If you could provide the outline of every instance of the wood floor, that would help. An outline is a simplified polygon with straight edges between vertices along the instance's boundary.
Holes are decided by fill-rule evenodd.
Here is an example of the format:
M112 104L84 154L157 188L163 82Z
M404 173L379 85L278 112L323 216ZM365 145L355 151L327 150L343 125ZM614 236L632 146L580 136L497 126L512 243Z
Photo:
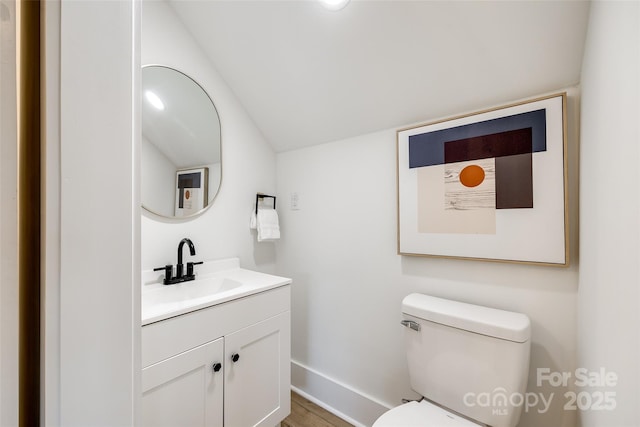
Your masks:
M291 396L291 414L281 422L281 427L354 427L348 423L317 405L311 402L292 391Z

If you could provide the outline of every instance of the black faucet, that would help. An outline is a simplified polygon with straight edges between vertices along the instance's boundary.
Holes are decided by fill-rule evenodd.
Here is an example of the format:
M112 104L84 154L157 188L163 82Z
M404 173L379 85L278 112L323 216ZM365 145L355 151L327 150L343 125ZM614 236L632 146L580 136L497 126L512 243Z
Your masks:
M188 262L187 265L186 274L183 274L184 270L183 257L183 247L185 243L188 245L191 257L196 255L195 247L192 241L188 238L183 238L178 245L178 250L176 270L176 276L173 278L173 265L167 265L163 267L154 268L154 271L164 270L165 276L163 283L167 285L193 280L195 279L194 268L195 265L199 265L203 263L202 261L198 262Z
M189 249L191 257L196 255L195 246L189 238L183 238L180 242L178 246L177 256L176 275L176 279L179 279L183 277L183 267L184 269L183 260L183 247L185 243L188 244Z

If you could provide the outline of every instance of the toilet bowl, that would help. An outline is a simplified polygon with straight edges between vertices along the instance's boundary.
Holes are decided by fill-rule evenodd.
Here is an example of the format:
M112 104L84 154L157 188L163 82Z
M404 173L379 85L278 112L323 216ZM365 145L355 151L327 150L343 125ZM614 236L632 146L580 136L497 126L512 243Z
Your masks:
M409 294L402 302L402 321L411 388L425 398L420 401L409 402L387 411L374 422L373 427L419 427L470 426L515 427L519 421L523 400L509 398L515 395L524 395L528 380L530 345L530 319L523 314L434 297L421 294ZM478 396L491 396L488 404L477 400Z
M372 427L474 427L485 426L482 424L478 424L444 409L426 400L409 402L394 408L388 411L378 418Z

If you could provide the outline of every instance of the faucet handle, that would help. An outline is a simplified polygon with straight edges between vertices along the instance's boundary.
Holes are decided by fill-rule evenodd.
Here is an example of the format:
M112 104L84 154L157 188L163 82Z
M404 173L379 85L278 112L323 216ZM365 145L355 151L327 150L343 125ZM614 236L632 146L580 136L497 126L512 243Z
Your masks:
M194 266L203 264L203 261L199 261L201 262L187 262L187 270L186 275L189 276L193 276L194 274Z
M172 265L166 265L163 267L154 268L153 271L159 271L164 270L165 275L164 282L163 282L165 285L169 283L172 279L173 267Z

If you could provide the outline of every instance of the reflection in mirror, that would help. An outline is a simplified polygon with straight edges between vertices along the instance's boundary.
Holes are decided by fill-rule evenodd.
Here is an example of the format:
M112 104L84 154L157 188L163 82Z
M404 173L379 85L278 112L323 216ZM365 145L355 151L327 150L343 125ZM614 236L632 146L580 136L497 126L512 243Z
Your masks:
M142 127L141 196L143 209L165 217L186 217L198 214L210 205L218 192L221 181L221 131L219 117L213 103L203 88L185 74L166 66L143 66L142 73Z

